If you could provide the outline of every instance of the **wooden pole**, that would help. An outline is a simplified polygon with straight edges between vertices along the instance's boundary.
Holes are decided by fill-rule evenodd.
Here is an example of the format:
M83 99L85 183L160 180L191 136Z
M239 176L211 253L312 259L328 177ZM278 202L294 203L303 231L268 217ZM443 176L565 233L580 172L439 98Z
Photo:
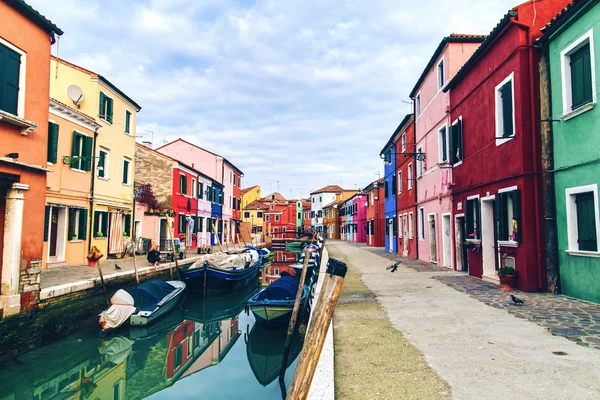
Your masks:
M292 381L287 394L287 399L292 400L303 400L307 398L314 375L321 353L322 349L343 284L347 269L346 264L334 259L330 259L328 265L327 272L327 276L323 286L323 293L322 300L318 303L313 315L313 321L307 333L302 351L299 358Z
M108 296L107 291L100 264L100 262L98 259L97 264L97 265L101 282L101 284L104 294L105 299L108 306L110 306L110 302Z
M298 288L291 318L289 323L283 354L282 367L281 367L279 379L283 380L285 376L292 338L296 328L297 318L300 306L303 290L304 292L304 283L311 254L308 250L304 252L305 258Z
M167 224L167 234L168 234L172 249L172 256L175 261L176 259L175 250L174 237L173 239L174 233L172 230L171 222L170 217L167 212L166 216ZM174 279L172 270L171 266L169 269L171 280L173 280Z
M129 227L132 240L133 254L133 263L136 282L137 285L139 285L139 279L136 262L136 246L135 239L136 241L135 222L135 200L134 202L132 216L133 224L134 225Z

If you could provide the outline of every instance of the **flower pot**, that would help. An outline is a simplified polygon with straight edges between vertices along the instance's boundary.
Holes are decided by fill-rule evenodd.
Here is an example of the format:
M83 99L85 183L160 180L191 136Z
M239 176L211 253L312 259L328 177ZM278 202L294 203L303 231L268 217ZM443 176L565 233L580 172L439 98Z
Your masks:
M508 292L512 292L514 290L513 289L510 285L510 283L514 280L515 276L516 275L508 275L506 276L499 276L500 281L503 286L499 289L502 291Z
M96 267L97 262L95 261L88 260L88 266L94 268L92 267Z

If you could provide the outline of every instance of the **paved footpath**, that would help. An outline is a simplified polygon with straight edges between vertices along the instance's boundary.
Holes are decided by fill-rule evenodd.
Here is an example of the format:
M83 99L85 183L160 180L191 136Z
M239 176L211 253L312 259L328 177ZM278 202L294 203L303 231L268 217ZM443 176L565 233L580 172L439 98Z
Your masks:
M396 273L391 273L384 268L391 264L390 259L364 247L337 241L327 241L330 257L344 259L349 268L362 273L362 280L375 295L385 311L394 328L403 333L409 342L423 352L426 361L450 385L453 399L569 399L600 399L600 350L592 347L593 341L583 342L584 346L560 336L553 335L542 322L526 320L528 307L541 310L539 303L551 304L554 298L557 307L550 307L556 315L554 320L560 322L570 314L590 322L592 331L600 316L593 311L600 309L595 305L554 295L538 302L534 294L519 294L527 303L515 313L522 315L512 315L506 310L509 306L498 299L486 302L486 298L495 296L490 288L488 296L456 282L461 278L472 280L462 274L437 268L423 268L424 263L403 259ZM573 303L581 305L575 313L571 307ZM447 285L443 282L451 278Z

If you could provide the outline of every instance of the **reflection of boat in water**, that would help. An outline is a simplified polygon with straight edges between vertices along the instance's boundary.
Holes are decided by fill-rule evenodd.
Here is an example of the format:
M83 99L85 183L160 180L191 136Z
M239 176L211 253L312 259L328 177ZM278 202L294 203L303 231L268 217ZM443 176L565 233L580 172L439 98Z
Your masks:
M221 320L234 317L242 312L248 299L259 289L258 284L248 286L242 290L237 292L200 298L196 296L188 296L182 307L185 318L196 321L206 323L217 320Z
M248 335L246 349L248 360L252 370L257 380L261 385L265 386L271 383L278 377L283 361L283 352L287 333L287 329L283 328L279 329L271 329L259 324L255 324ZM288 361L286 368L290 366L298 356L302 348L303 339L299 333L296 331L292 339Z

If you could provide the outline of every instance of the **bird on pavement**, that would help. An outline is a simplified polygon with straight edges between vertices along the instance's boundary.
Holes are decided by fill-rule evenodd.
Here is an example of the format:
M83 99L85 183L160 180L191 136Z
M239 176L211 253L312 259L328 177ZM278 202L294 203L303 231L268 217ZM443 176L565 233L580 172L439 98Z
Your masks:
M401 262L399 261L394 264L387 267L386 269L393 273L394 271L395 273L398 267Z
M515 305L522 305L525 303L521 299L511 294L510 296L512 301Z
M120 270L123 268L119 267L115 262L115 268L116 270Z

